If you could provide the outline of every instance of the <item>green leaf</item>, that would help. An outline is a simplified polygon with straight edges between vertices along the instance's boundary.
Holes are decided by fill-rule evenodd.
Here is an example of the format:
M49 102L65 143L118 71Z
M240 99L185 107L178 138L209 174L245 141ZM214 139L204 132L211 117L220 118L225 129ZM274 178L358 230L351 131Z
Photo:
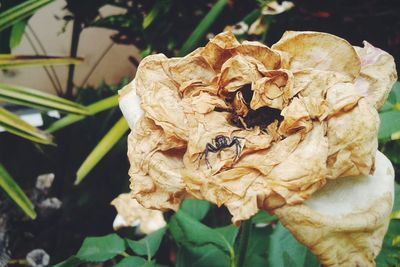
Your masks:
M105 110L118 106L118 95L114 95L107 98L103 99L88 106L87 105L87 109L90 114L90 115L94 115ZM51 124L49 128L45 130L48 133L52 133L57 131L74 123L84 119L87 116L72 114L66 116L61 119L56 121L52 124Z
M44 110L53 110L53 109L65 112L78 114L89 115L88 110L84 107L76 103L57 96L45 93L38 90L33 89L15 85L0 83L0 100L16 104Z
M201 247L192 247L188 246L188 247L183 246L178 249L176 263L175 267L188 267L186 266L195 267L202 267L206 266L213 267L230 267L230 260L228 255L213 245L209 244Z
M33 205L29 199L7 171L1 163L0 166L0 186L8 195L18 206L26 215L33 219L37 218L36 217L36 214L34 210L34 206Z
M225 7L228 1L226 0L218 0L213 7L197 26L196 28L185 42L182 47L178 53L178 56L184 56L196 48L201 40L206 34L208 30L211 26L216 20Z
M169 223L169 228L176 242L185 246L204 246L210 244L215 246L223 251L228 255L233 256L233 248L228 240L222 234L215 230L199 222L188 215L182 211L178 211L171 219Z
M257 224L261 224L261 223L265 224L266 223L270 223L274 221L278 220L277 216L274 215L270 215L268 212L264 211L259 211L258 213L251 218L252 223Z
M48 4L54 1L55 0L28 0L1 13L0 14L0 31L2 31L7 28L16 23L26 18L34 13L39 9Z
M379 139L390 139L392 134L397 132L400 131L400 111L396 110L394 110L385 112L379 114L381 122L379 131L378 136Z
M121 260L118 264L112 266L117 267L140 267L145 266L148 262L143 258L135 256L129 256L131 257L126 257Z
M101 140L87 157L78 170L76 176L75 185L78 185L86 176L97 164L111 149L129 129L128 125L125 118L121 117L118 121L110 130Z
M269 248L269 257L268 261L270 267L280 267L285 266L289 267L289 262L291 267L316 267L320 266L318 259L304 246L297 241L285 227L279 222L270 237Z
M138 241L131 240L127 240L128 245L132 250L132 251L138 255L142 256L146 256L147 255L149 261L153 256L154 256L158 249L164 236L166 231L166 227L164 227L150 234Z
M400 255L399 251L400 247L399 245L393 245L393 241L396 237L400 235L400 220L392 219L390 223L389 227L384 239L381 251L377 258L376 259L377 266L380 267L399 266L400 264Z
M13 49L17 47L21 41L24 34L26 25L27 25L27 21L25 20L21 20L13 25L11 30L10 39L10 45L9 43L10 49Z
M250 238L249 236L249 241L246 252L246 256L244 266L261 267L268 266L268 240L272 231L272 227L264 227L260 228L256 227L251 230Z
M200 221L201 220L206 216L210 208L210 204L208 201L202 200L191 199L187 199L185 200L184 200L180 208L180 210L184 211L185 213L195 219Z
M111 259L121 253L125 251L125 244L124 240L115 234L109 234L109 235L98 237L89 237L85 239L81 247L75 257L86 262L102 262Z
M0 126L4 128L7 131L11 133L32 141L43 144L53 144L52 140L52 136L32 126L18 117L12 113L0 107Z
M62 57L38 55L18 55L4 54L0 54L0 69L5 69L5 68L9 69L14 68L36 66L41 65L39 66L52 65L62 65L79 64L83 62L83 58Z
M400 211L400 184L396 182L395 183L395 194L394 205L392 210L395 211Z
M71 257L64 261L52 266L53 267L75 267L85 262L79 259L74 256L71 256Z
M210 266L215 267L227 267L231 266L229 256L224 252L222 250L211 244L201 246L184 246L180 247L177 254L177 258L176 267L187 267L185 266L198 267ZM238 233L238 228L232 225L223 227L214 229L214 230L223 235L226 240L227 240L232 246L234 242Z
M153 7L149 13L144 17L143 23L142 25L143 29L145 29L149 27L161 12L165 12L170 9L172 2L171 0L159 0L157 1L156 1Z

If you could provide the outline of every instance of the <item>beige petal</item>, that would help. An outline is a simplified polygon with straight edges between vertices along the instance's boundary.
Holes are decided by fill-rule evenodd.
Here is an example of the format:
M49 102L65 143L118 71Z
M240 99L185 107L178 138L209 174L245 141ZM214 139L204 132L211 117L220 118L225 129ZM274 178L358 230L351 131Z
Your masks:
M373 171L374 165L374 152L377 148L377 135L379 127L379 117L376 110L362 97L352 110L333 117L329 118L328 123L327 135L329 143L328 172L328 178L334 178L346 176L361 175L359 174L368 175Z
M240 91L236 93L234 99L232 103L232 105L234 109L236 114L240 116L244 117L248 114L249 110L249 108L248 108L245 100L244 100L242 92L240 92Z
M233 51L235 55L242 55L250 61L256 60L260 62L266 70L270 70L279 69L281 61L279 53L276 52L261 43L253 41L244 41L240 46L236 47Z
M114 224L115 231L121 227L129 227L138 223L140 226L140 231L145 234L149 234L165 226L166 224L161 211L155 210L146 209L135 200L130 194L126 193L127 194L121 194L110 203L117 209L118 214Z
M214 70L219 71L222 65L226 60L230 58L232 54L232 50L240 45L240 44L236 39L232 32L228 31L217 35L209 41L200 54L205 58L214 69Z
M223 92L233 92L239 89L243 86L251 83L261 78L262 77L261 73L257 70L256 61L254 60L249 61L248 59L241 55L236 55L229 59L222 65L221 72L218 82L218 84Z
M287 55L289 61L286 66L281 67L293 70L303 70L309 68L320 70L334 71L348 75L353 78L356 78L360 72L360 60L354 48L345 40L331 34L316 32L301 32L287 31L277 43L272 46L272 49L278 51L282 52Z
M297 132L301 132L303 135L310 131L312 127L311 117L307 109L305 102L300 98L292 98L292 102L286 107L282 110L281 115L285 117L279 128L279 134L287 136Z
M266 106L271 108L282 109L288 104L293 85L293 76L290 72L282 70L277 70L275 71L270 71L266 73L266 77L256 80L252 85L252 89L254 93L251 101L250 106L253 110Z
M373 46L364 40L364 48L355 47L356 51L361 61L361 71L360 75L355 82L356 89L372 103L376 109L380 109L384 103L393 85L397 79L396 67L395 64L394 59L391 55L380 49Z
M329 181L326 186L313 195L311 199L300 205L288 205L280 208L275 211L284 226L290 230L296 239L308 247L319 259L324 266L375 266L374 259L379 253L389 223L394 194L394 170L389 160L379 151L376 156L376 169L373 175L352 177Z

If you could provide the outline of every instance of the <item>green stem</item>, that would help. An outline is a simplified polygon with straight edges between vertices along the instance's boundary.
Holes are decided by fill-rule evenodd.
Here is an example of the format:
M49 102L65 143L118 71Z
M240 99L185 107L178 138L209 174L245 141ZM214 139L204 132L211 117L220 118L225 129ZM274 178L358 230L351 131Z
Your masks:
M252 226L251 220L245 220L247 221L243 221L240 228L240 235L238 256L237 267L244 267L246 252L250 235Z

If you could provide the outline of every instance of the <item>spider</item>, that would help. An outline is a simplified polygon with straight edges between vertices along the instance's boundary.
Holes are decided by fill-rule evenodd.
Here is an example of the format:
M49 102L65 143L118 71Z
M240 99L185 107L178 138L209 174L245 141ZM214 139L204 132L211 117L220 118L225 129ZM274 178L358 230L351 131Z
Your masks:
M242 149L239 139L245 139L242 137L238 137L234 136L229 144L228 142L230 141L229 137L228 137L221 135L217 135L213 140L215 144L215 145L211 143L207 143L205 149L201 155L200 160L205 156L205 161L207 165L207 167L211 169L211 167L210 163L208 159L208 154L209 152L216 153L226 148L232 147L234 144L236 147L236 153L235 160L237 160Z

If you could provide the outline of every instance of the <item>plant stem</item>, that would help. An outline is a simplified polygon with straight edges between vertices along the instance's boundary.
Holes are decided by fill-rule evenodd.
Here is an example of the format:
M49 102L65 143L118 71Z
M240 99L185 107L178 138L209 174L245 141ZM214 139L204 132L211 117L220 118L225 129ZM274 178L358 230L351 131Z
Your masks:
M76 57L77 55L77 51L79 42L79 38L81 30L81 24L79 20L75 18L73 22L72 36L71 41L70 53L70 57ZM75 69L75 65L71 64L68 68L68 73L67 88L65 93L65 97L69 99L72 99L73 95L73 81Z
M242 223L240 229L240 235L238 256L237 259L238 259L237 263L237 267L244 267L245 260L247 247L248 245L249 238L251 231L252 225L251 220L247 220L243 222Z

